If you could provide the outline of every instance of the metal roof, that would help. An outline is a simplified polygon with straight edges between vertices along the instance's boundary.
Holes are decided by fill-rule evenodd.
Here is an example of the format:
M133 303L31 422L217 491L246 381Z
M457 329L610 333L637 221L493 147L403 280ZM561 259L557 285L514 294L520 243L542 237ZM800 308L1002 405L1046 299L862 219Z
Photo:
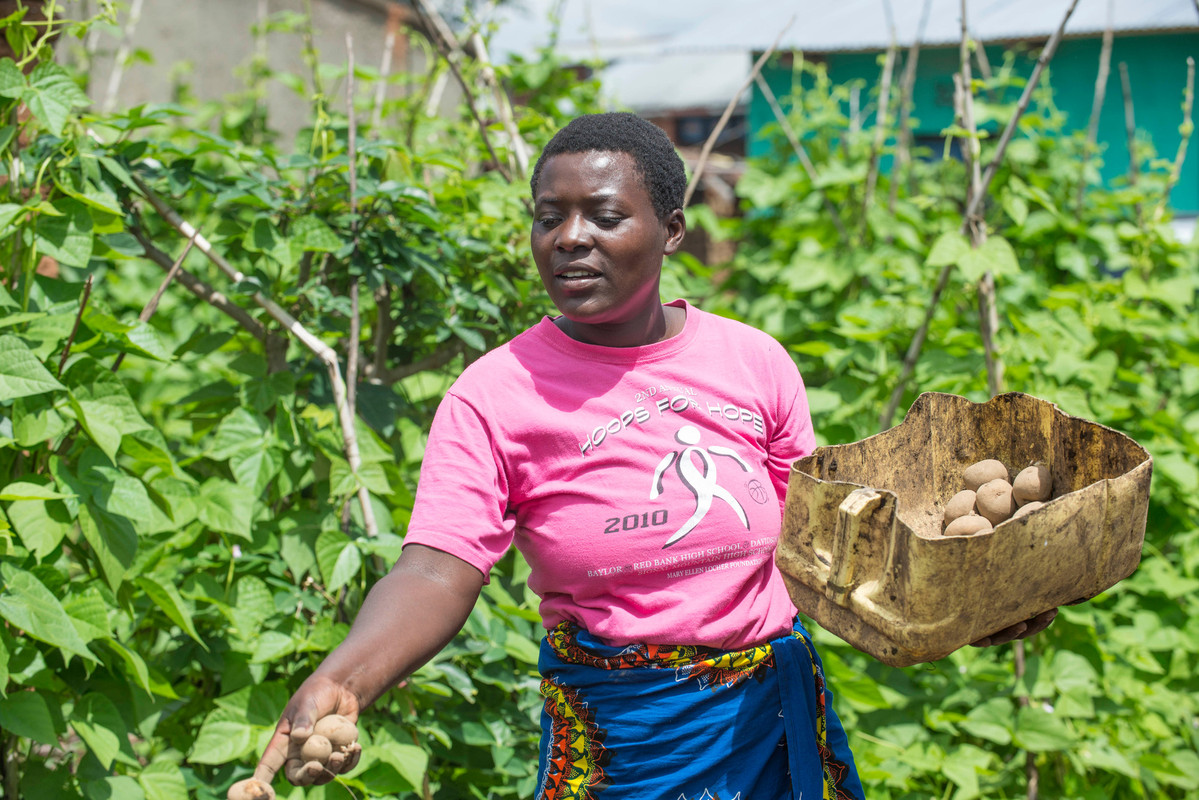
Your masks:
M828 52L885 49L892 39L887 0L757 0L751 3L731 4L668 42L666 52L727 50L764 51L771 45L788 21L795 18L779 43L779 49ZM1046 38L1058 28L1071 0L967 0L967 21L972 37L983 42ZM1199 32L1199 13L1194 0L1110 0L1113 28L1119 33L1186 30ZM950 44L961 40L961 0L930 0L928 22L921 42L931 45ZM1101 35L1108 22L1109 0L1080 0L1066 28L1066 36ZM889 0L898 44L907 46L915 40L926 0Z

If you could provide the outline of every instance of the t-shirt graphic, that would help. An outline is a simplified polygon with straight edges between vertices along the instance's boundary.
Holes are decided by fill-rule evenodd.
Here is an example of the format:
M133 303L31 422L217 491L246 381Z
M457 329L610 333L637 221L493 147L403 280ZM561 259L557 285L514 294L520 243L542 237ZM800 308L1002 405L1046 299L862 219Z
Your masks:
M747 531L751 528L743 507L728 490L718 484L716 463L709 454L730 457L748 474L753 468L732 449L719 445L713 445L706 448L698 447L701 437L700 431L692 425L684 425L675 433L675 439L685 447L680 451L672 451L665 456L656 468L650 493L650 500L657 499L664 491L663 485L666 472L673 463L680 480L696 497L696 508L691 517L663 544L663 550L678 542L695 528L709 511L714 498L718 497L730 505ZM696 467L693 457L698 457L702 464L702 471Z

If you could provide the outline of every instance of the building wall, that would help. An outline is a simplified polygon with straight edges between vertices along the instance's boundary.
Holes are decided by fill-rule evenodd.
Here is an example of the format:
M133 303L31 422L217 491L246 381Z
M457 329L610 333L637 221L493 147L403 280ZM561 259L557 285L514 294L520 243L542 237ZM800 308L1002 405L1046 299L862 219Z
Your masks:
M1119 62L1127 63L1138 132L1152 142L1158 157L1173 159L1179 145L1187 56L1199 55L1199 32L1146 35L1118 35L1114 39L1109 77L1097 137L1102 150L1102 176L1107 182L1127 174L1129 162ZM1067 115L1067 129L1085 131L1089 122L1101 47L1100 38L1063 40L1046 75L1055 92L1055 105ZM920 53L913 99L914 134L936 138L953 121L953 74L959 67L958 47L922 48ZM880 74L879 53L834 53L823 56L833 83L863 80L862 105L866 105ZM1178 185L1171 194L1172 205L1179 214L1199 213L1199 142L1191 142ZM790 89L792 78L790 68L777 66L764 68L763 75L781 99ZM750 107L750 128L757 132L774 118L760 92L755 92ZM1004 47L987 46L988 58L996 68L1003 63ZM765 152L765 141L758 135L751 140L750 155ZM1030 75L1033 61L1025 57L1018 61L1021 74Z
M170 103L175 82L181 78L200 101L216 101L246 89L244 70L259 46L251 30L261 13L304 12L303 0L145 0L129 45L150 54L151 63L134 60L126 65L112 109L125 109L144 103ZM343 64L347 61L346 33L352 34L356 65L378 69L383 58L388 18L385 2L355 0L311 0L315 45L323 63ZM267 101L271 127L288 135L309 124L311 108L300 95L277 80L268 84ZM311 74L303 59L304 41L298 33L272 32L265 36L265 48L271 69L295 74L310 84ZM121 43L117 32L100 34L89 82L89 93L99 108L106 102L115 53ZM400 41L393 50L391 72L424 72L424 59L420 50ZM324 86L334 107L344 108L344 81ZM123 26L130 3L123 3L120 21Z

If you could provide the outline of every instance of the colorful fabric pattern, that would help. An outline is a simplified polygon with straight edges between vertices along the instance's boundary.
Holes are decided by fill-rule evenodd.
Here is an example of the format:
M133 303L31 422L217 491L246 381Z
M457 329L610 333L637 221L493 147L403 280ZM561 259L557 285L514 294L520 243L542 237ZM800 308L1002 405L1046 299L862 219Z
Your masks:
M636 644L620 648L608 646L569 622L548 631L541 650L542 693L545 698L538 800L621 800L650 797L684 800L814 798L829 800L859 800L864 797L844 732L832 708L820 661L798 619L792 634L745 650L723 652L704 647Z

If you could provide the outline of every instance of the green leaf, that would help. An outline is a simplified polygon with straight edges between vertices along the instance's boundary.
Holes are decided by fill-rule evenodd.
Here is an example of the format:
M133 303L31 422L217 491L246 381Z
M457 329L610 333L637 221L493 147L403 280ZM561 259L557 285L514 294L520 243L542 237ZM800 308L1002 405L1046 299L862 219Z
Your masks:
M64 389L66 388L50 374L25 343L14 335L9 334L0 336L0 398L13 399Z
M964 257L972 250L968 240L963 234L955 230L941 234L935 241L925 262L929 266L940 267L959 264Z
M58 735L50 709L44 697L37 691L16 691L4 699L0 699L0 728L7 732L47 745L53 746L58 744Z
M200 495L197 501L200 521L211 529L240 537L247 540L251 539L251 529L255 499L249 490L244 487L216 477L207 480L200 488Z
M11 58L5 57L0 60L0 96L14 99L20 97L26 88L26 77Z
M29 500L15 502L8 508L7 515L25 547L32 551L38 559L44 559L53 551L70 531L72 527L72 519L61 503Z
M60 135L73 108L86 107L90 102L89 98L78 86L64 68L51 61L40 61L29 76L29 86L22 94L24 101L34 115L44 123L51 134Z
M414 788L420 787L423 783L424 776L428 766L428 754L418 746L399 743L394 741L384 741L377 743L371 749L372 754L380 761L392 767L405 780Z
M22 481L18 481L9 484L0 490L0 501L33 500L46 500L61 499L74 496L67 494L63 494L46 485Z
M185 778L179 767L171 761L159 758L146 766L138 775L138 780L145 792L146 800L188 800L188 792Z
M270 663L294 651L295 643L291 636L275 631L267 631L260 636L257 642L250 663Z
M136 555L138 536L131 522L124 517L108 514L93 504L80 505L78 520L81 532L97 558L106 582L114 591L120 587L128 570L132 565Z
M1016 730L1013 737L1014 744L1019 748L1033 752L1044 752L1068 749L1075 745L1074 739L1064 721L1043 709L1032 704L1020 709L1017 718Z
M296 219L289 231L293 241L298 243L301 249L305 251L328 252L335 252L343 246L343 242L336 234L320 217L313 215L308 215Z
M36 639L61 649L68 655L76 655L86 660L97 662L97 657L92 654L59 601L33 574L18 569L7 563L0 563L0 575L3 579L3 586L0 595L0 616L16 627Z
M145 800L145 796L142 788L133 777L126 775L109 775L100 779L87 782L83 784L84 794L88 800L141 800Z
M189 757L190 761L197 764L221 765L238 760L250 753L252 746L253 728L235 713L222 708L216 708L207 717L201 727Z
M149 425L141 415L125 387L117 376L90 357L77 362L68 369L65 375L71 387L71 404L84 428L95 443L115 463L122 436L150 429Z
M354 543L350 542L339 554L327 583L326 590L332 592L342 587L355 577L362 565L361 553Z
M321 532L315 544L315 552L318 567L325 582L329 584L343 550L351 545L349 538L339 530L329 529Z
M94 232L91 213L85 204L73 198L61 198L51 203L57 214L42 213L37 216L34 226L34 243L37 251L66 265L82 268L86 268L92 256Z
M207 646L196 631L193 621L194 609L182 598L174 584L169 581L160 581L156 577L148 575L137 579L136 583L146 594L167 616L171 621L178 625L194 640L207 650Z
M107 696L99 693L89 693L76 703L70 717L71 726L106 770L110 769L118 754L124 751L128 756L132 757L131 747L129 743L127 729L118 709Z
M962 255L958 263L963 276L967 281L974 282L980 279L988 271L997 276L1016 274L1019 270L1019 265L1014 251L1009 243L1002 236L992 235L987 238L981 246Z
M5 228L27 210L21 205L10 203L0 203L0 230Z
M121 657L129 673L144 690L150 694L154 693L155 687L151 682L148 668L144 660L138 653L127 648L115 639L109 638L105 642L117 655Z
M1001 745L1010 744L1015 721L1015 715L1012 701L1006 698L993 698L971 710L964 721L959 722L960 727L969 734Z

